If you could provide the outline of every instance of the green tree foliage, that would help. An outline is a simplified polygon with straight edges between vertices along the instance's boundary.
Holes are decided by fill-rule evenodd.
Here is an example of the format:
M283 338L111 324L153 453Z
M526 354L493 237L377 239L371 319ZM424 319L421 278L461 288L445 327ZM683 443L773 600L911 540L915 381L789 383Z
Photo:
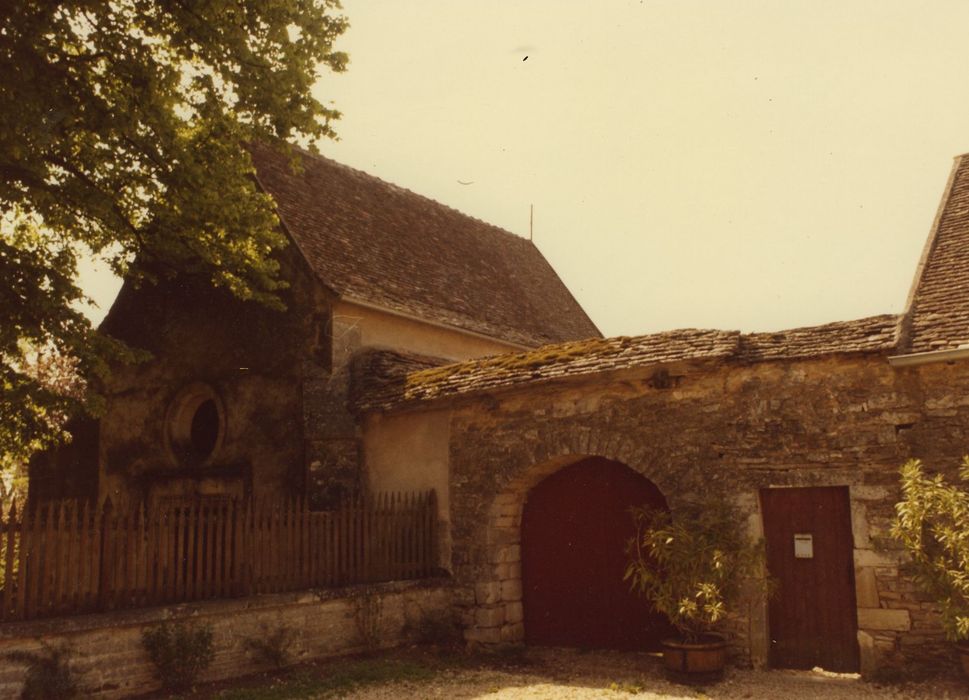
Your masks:
M766 579L754 579L762 571L763 543L750 541L743 531L744 519L739 510L720 498L679 505L674 518L668 511L651 508L637 508L632 511L638 534L628 545L629 561L624 575L632 590L645 596L659 612L664 613L687 641L696 642L711 632L728 615L731 605L737 601L743 582L761 580L767 593Z
M896 512L891 531L892 536L903 544L912 557L911 571L917 584L937 601L940 607L944 629L951 640L969 640L969 492L949 483L940 475L928 476L919 460L911 460L901 467L902 500L896 504ZM960 478L969 484L969 457L965 457L960 470Z
M186 273L203 275L242 298L279 306L276 250L284 244L269 198L256 188L246 142L307 143L334 135L330 123L340 116L309 93L321 69L344 71L348 59L332 45L347 25L335 0L4 0L0 10L0 454L25 453L60 436L61 418L84 405L94 409L95 380L82 398L42 382L29 368L38 353L54 353L71 359L80 375L94 380L105 375L107 362L125 349L98 335L78 309L85 296L75 283L79 255L91 253L107 261L114 272L136 281Z

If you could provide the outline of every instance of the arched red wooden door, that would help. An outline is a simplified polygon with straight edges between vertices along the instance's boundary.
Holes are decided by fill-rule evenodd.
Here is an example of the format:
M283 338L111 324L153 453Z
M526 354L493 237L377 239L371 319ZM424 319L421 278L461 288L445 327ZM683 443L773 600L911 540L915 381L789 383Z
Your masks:
M626 564L626 542L636 533L628 509L646 504L667 509L665 498L654 484L621 463L593 456L564 468L540 482L527 496L522 519L522 566L525 637L528 644L642 650L658 650L660 640L673 632L666 617L654 612L647 600L631 593L623 577Z

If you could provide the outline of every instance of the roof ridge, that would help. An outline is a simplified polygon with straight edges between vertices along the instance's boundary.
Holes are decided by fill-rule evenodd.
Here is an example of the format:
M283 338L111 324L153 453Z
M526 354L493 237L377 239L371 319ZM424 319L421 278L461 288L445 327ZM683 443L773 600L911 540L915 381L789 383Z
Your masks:
M905 316L899 327L902 348L909 353L927 352L958 347L969 339L969 305L963 291L969 284L969 271L964 262L969 253L969 157L956 156L919 261L906 303Z
M876 314L859 318L834 321L818 324L788 328L772 331L753 331L740 333L744 337L749 337L755 335L775 335L791 333L799 331L809 331L818 330L827 327L855 325L883 319L887 321L889 318L896 320L902 314L888 313Z

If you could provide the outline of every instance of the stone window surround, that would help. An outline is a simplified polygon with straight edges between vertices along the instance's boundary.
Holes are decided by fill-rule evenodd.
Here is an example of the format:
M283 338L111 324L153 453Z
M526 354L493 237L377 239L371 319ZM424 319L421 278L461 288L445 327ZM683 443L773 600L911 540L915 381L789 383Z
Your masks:
M179 389L169 403L166 411L165 422L164 448L166 457L173 467L181 467L190 466L198 468L210 465L219 454L224 443L227 430L226 410L224 401L212 385L201 381L194 381ZM218 416L218 433L212 450L203 461L186 466L184 458L179 456L179 445L186 445L190 440L191 424L195 413L202 404L210 400L214 403Z

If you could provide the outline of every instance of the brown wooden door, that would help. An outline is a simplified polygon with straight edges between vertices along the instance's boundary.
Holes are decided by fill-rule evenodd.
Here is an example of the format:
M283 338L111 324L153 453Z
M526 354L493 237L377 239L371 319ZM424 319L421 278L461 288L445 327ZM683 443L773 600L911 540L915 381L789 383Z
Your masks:
M622 464L601 458L588 458L565 468L545 479L528 494L522 520L522 564L525 637L529 644L599 648L657 650L660 639L673 633L664 616L655 613L648 601L631 593L623 579L626 563L626 543L635 533L629 507L647 504L666 509L665 499L654 484Z
M779 587L769 601L770 661L772 666L780 668L811 668L818 666L830 671L853 672L858 670L857 617L855 594L849 494L847 487L761 489L760 493L767 551L767 568Z

